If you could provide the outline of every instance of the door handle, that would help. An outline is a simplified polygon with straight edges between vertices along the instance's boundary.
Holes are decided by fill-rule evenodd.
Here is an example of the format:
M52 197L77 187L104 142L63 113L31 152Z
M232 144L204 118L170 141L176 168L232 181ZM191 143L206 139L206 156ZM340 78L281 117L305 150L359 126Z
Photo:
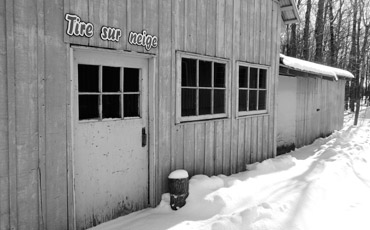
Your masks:
M142 130L142 147L145 147L147 144L147 136L145 127L143 127Z

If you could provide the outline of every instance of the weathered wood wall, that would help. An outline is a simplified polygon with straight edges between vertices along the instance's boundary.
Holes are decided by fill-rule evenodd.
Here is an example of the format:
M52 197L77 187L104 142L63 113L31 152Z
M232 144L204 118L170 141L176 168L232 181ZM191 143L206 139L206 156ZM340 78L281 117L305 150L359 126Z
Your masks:
M191 176L195 174L231 174L245 169L245 164L262 160L275 155L275 136L274 132L275 106L275 77L278 70L278 61L280 38L280 9L278 3L274 1L242 0L227 1L223 0L181 0L121 1L81 0L77 1L69 0L69 7L65 7L65 13L74 13L80 16L82 20L88 20L96 26L105 25L116 26L123 29L123 39L131 31L141 32L144 28L150 34L159 35L159 48L150 51L158 56L157 66L156 125L156 175L157 181L156 196L158 201L162 192L167 190L167 176L172 169L185 168ZM229 59L231 64L232 87L232 111L230 119L197 122L175 125L176 65L175 54L176 50ZM269 79L270 93L269 114L257 116L242 117L236 118L236 68L235 61L243 61L270 66ZM70 38L66 36L65 41L75 44L105 47L142 52L147 52L141 47L130 46L125 40L119 43L103 42L96 36L90 39Z
M0 0L0 7L0 74L0 190L0 229L41 229L45 227L49 229L66 229L67 223L67 173L66 158L67 148L66 136L67 88L68 67L67 54L67 46L63 40L63 0L46 1L42 0Z
M343 125L344 99L344 94L345 80L331 81L320 78L311 78L297 77L297 90L296 125L296 137L295 144L297 148L312 143L316 138L328 136L335 130L341 129Z
M275 98L280 38L280 9L278 1L240 0L72 0L0 0L0 29L5 32L0 34L0 229L66 229L74 225L67 207L73 204L68 181L71 171L69 134L70 116L69 48L72 44L141 52L149 52L140 47L127 44L127 32L144 30L159 37L159 48L149 51L157 56L155 104L156 110L155 170L156 186L155 192L156 202L159 202L161 194L167 190L167 176L173 169L184 168L192 175L203 173L208 175L234 173L245 169L245 164L275 156L276 113ZM176 65L175 54L177 50L230 59L232 81L231 116L227 119L189 123L175 125L175 93ZM269 114L259 116L237 117L236 104L236 61L243 61L270 66L269 77ZM68 37L65 33L64 13L76 13L82 20L92 22L98 29L102 24L122 28L123 35L119 43L101 41L97 33L92 39Z

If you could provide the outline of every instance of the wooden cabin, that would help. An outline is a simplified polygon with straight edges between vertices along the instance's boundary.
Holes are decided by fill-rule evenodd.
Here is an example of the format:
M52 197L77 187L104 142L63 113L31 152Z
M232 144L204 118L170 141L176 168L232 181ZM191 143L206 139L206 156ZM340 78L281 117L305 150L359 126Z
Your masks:
M50 1L0 0L0 135L0 229L84 229L125 214L159 204L162 193L167 192L167 177L173 169L186 169L190 175L201 174L211 175L222 174L228 175L245 170L246 164L276 156L276 78L279 68L280 31L282 23L297 22L298 16L294 0L149 0L56 0Z
M329 136L335 130L339 130L343 127L344 109L344 97L346 81L350 80L355 77L349 72L345 70L322 65L290 57L284 55L280 55L280 59L279 84L277 94L278 113L277 118L277 154L285 153L289 151L312 143L316 138Z

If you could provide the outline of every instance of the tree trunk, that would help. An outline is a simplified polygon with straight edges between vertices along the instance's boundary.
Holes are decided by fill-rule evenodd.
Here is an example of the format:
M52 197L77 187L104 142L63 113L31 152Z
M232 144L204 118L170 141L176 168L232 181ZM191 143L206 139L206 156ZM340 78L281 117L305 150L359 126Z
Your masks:
M305 23L303 39L304 44L303 49L303 57L305 60L309 60L309 39L310 33L309 35L310 19L311 9L312 7L311 0L307 0L307 7L305 17Z
M324 28L324 23L325 25L324 18L324 12L325 0L319 0L318 5L318 9L316 21L315 32L316 46L315 61L318 62L322 63L323 61L323 48Z
M359 86L357 87L358 95L356 99L356 109L355 116L354 125L357 125L360 108L361 90L363 85L364 79L366 72L366 52L368 40L370 25L370 24L366 24L365 27L365 32L362 49L361 50L361 55L360 59L361 63L361 70L360 72L361 76L361 80Z
M337 45L336 47L335 37L336 39L334 28L334 23L333 4L333 0L329 0L328 2L329 6L329 11L330 29L330 50L329 54L330 56L329 61L329 65L331 66L335 66L337 65L336 61Z
M356 71L357 64L356 66L357 46L356 48L357 38L357 4L357 0L354 0L353 5L352 3L353 15L353 22L352 26L351 45L350 55L349 62L349 67L350 71L356 75L357 69ZM350 106L351 112L354 112L354 106L356 95L356 91L358 83L358 76L354 76L356 77L352 81L352 83L350 89Z

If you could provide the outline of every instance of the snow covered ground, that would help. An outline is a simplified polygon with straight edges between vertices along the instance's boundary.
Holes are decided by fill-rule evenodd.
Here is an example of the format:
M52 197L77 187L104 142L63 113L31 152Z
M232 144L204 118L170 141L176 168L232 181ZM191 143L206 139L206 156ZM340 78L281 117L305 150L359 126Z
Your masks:
M164 194L160 205L156 208L139 211L98 226L92 229L116 230L127 229L141 230L211 229L286 230L370 230L370 109L363 110L357 127L352 126L354 114L345 115L345 125L343 129L324 139L318 139L312 145L306 146L288 154L247 166L248 171L226 177L222 175L209 177L204 175L197 175L191 178L189 190L190 194L184 207L177 211L171 211L169 203L169 194Z

